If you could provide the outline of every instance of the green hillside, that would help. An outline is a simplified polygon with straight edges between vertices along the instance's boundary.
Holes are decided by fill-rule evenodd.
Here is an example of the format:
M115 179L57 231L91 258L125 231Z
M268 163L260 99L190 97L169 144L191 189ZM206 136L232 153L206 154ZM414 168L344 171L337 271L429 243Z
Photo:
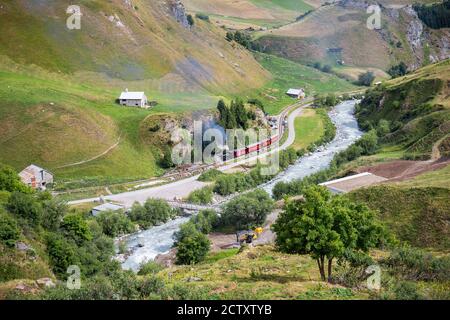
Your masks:
M402 78L395 79L368 91L357 111L358 120L364 128L377 128L382 124L387 127L381 138L381 143L387 148L395 146L405 151L405 157L412 159L424 159L449 155L450 107L448 96L449 92L448 80L450 79L450 60L423 68Z

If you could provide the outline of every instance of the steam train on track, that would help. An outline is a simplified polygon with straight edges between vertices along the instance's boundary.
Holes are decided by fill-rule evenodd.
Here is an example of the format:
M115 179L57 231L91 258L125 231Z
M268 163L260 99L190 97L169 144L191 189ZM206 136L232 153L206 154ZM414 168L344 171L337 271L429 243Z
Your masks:
M261 151L262 150L269 147L275 143L278 142L279 138L279 134L276 134L270 138L261 142L260 142L247 146L244 148L234 150L224 151L223 158L224 161L232 159L239 158L246 155Z

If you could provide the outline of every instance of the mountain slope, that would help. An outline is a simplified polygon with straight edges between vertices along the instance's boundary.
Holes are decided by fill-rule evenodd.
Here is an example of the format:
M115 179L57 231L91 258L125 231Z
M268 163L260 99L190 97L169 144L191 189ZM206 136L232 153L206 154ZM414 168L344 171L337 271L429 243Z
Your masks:
M6 55L21 64L35 64L51 71L70 74L86 71L104 74L112 78L132 80L155 79L158 83L192 89L194 85L218 91L239 91L241 87L257 87L265 81L268 75L253 59L250 54L238 47L234 49L211 24L198 20L192 29L187 24L183 5L177 1L119 0L108 1L86 0L80 2L81 14L81 30L67 30L66 19L70 16L65 12L72 1L41 0L37 1L7 1L3 2L0 12L0 54Z
M361 0L342 0L332 4L324 5L299 21L273 30L262 31L257 34L258 42L266 52L304 63L322 62L334 66L336 70L352 77L352 68L373 68L386 71L393 65L403 61L413 70L429 62L435 62L450 57L450 30L445 28L434 30L424 25L411 5L414 1L404 1L396 6L387 1L376 1L382 8L381 16L382 28L378 30L369 30L366 25L370 15L366 13L366 9L372 2ZM426 3L430 1L421 1Z

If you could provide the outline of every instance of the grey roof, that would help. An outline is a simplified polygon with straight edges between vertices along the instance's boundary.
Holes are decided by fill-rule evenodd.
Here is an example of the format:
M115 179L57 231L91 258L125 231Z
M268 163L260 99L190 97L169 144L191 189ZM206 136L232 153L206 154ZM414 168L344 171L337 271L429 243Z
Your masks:
M287 94L292 95L299 95L303 93L304 92L303 89L289 89L287 92Z
M93 208L92 210L95 211L115 211L120 210L125 208L123 206L110 203L106 203L104 204L103 204Z
M140 100L145 99L145 93L143 92L130 92L124 91L126 92L122 92L119 98L121 100Z

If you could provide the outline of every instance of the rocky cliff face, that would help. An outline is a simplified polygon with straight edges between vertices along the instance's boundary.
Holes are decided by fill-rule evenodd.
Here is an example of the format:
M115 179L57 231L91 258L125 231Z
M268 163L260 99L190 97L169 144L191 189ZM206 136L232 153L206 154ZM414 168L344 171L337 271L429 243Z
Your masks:
M409 61L407 61L410 70L415 70L422 66L425 62L437 62L445 59L450 58L450 29L433 30L424 25L418 16L412 5L385 5L379 4L382 9L382 20L384 25L388 27L377 31L381 38L392 46L392 53L398 53L400 57L404 58L405 49L411 52ZM338 2L341 7L351 10L366 11L369 6L377 3L377 1L367 0L342 0ZM394 34L399 31L405 34L407 42L402 48L395 48L395 43L401 39L401 34ZM388 28L393 25L395 28Z
M187 18L186 11L184 4L179 0L169 0L169 4L171 8L172 14L177 21L185 28L190 28L190 26Z

